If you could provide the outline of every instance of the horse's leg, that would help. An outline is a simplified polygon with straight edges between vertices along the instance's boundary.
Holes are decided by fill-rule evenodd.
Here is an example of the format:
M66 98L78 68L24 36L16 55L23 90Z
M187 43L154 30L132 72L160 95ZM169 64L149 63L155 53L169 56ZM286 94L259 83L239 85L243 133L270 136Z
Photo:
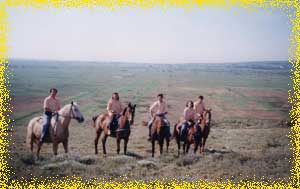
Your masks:
M159 145L160 143L160 156L163 152L163 146L164 142L164 138L163 136L160 140Z
M206 138L207 140L206 136L205 138L203 138L202 151L203 153L205 149Z
M196 153L199 145L199 141L195 141L194 146L195 144L194 149L194 153ZM200 147L200 149L201 149L201 148Z
M167 153L168 153L169 146L170 138L168 137L167 136L166 141Z
M35 138L31 137L30 146L31 153L33 153L33 149L34 147L33 142L34 144L34 139Z
M189 151L190 145L190 143L187 143L186 153L190 152Z
M183 147L183 154L185 154L186 148L186 142L184 140Z
M53 151L54 155L57 155L58 147L58 143L57 142L53 142Z
M68 140L64 140L66 141L63 141L63 146L66 154L67 152L68 154Z
M130 138L125 138L124 141L124 153L126 156L127 152L127 146L129 139Z
M103 153L104 154L106 154L106 141L108 136L105 134L104 134L102 139Z
M117 144L117 154L121 153L120 152L120 141L121 141L120 137L117 136L116 140Z
M156 140L152 139L152 157L154 157L155 147L155 141Z
M178 156L180 156L180 145L181 147L180 142L180 138L178 137L176 137L176 140L178 148Z
M101 135L102 130L100 129L96 131L96 136L94 140L95 150L95 154L98 154L98 142Z
M37 144L37 152L36 153L37 159L39 159L39 155L41 148L42 144L43 143L39 142Z

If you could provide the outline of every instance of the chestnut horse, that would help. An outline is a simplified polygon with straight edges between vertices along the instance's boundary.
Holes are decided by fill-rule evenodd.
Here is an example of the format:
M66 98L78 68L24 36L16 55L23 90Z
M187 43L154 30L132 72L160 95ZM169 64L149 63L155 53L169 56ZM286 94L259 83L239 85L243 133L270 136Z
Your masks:
M47 143L53 143L53 149L54 155L57 155L58 145L59 143L63 143L63 146L66 154L68 151L68 144L69 130L69 126L71 119L76 119L80 123L84 122L84 118L79 109L79 107L76 102L66 105L58 111L58 113L53 116L51 120L51 125L48 133L45 137L44 142ZM39 153L42 145L39 141L42 134L43 126L43 117L36 117L31 119L28 125L27 130L27 137L26 139L27 143L30 147L31 152L33 152L33 143L37 143L37 150L36 155L39 160Z
M204 111L199 122L194 125L193 123L189 123L192 124L188 130L187 136L183 139L183 154L188 153L191 144L194 144L194 153L196 153L199 145L200 147L200 153L204 152L205 148L205 144L207 139L210 132L211 114L211 109L209 109ZM175 124L174 129L173 135L176 139L177 144L178 148L178 157L180 154L181 142L180 129L181 125L179 125L183 122L181 118L181 122L180 120Z
M155 149L155 143L157 140L160 147L160 154L164 153L163 152L164 139L166 142L166 152L168 153L169 146L170 140L169 126L165 125L164 121L163 120L160 116L155 116L155 117L152 123L151 134L150 139L151 137L152 151L152 157L154 157ZM147 122L143 122L143 126L147 126Z
M187 128L187 133L185 137L182 137L181 134L181 126L183 122L183 119L180 119L174 126L173 136L176 140L176 141L178 148L178 156L180 155L181 141L182 139L183 141L183 154L188 153L189 149L191 144L194 144L194 153L196 152L200 143L200 139L201 135L199 126L192 121L189 121L190 128L188 130Z
M200 127L201 127L200 148L200 153L204 152L205 148L205 144L207 139L210 132L211 116L211 109L210 109L203 111Z
M131 105L131 103L130 102L126 108L125 107L119 119L117 128L115 132L116 135L110 135L112 137L116 137L117 145L117 152L119 155L120 149L120 142L122 138L124 141L124 154L127 154L127 145L129 140L130 132L130 126L133 125L134 121L135 111L136 105ZM95 127L96 131L96 136L94 140L95 150L95 154L98 154L98 142L101 135L102 131L104 132L102 139L103 154L106 154L106 141L109 135L108 136L108 125L110 121L110 116L106 113L99 115L93 123L93 127Z

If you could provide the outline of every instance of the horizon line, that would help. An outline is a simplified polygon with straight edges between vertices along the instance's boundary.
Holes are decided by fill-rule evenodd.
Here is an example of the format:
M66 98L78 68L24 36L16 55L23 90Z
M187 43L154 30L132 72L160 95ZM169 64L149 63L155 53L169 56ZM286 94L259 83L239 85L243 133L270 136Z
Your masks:
M160 65L164 64L163 65L167 64L172 65L191 64L235 64L246 63L269 62L289 62L289 60L257 60L245 61L247 60L241 61L237 61L217 62L184 62L186 63L180 62L176 63L174 62L170 62L166 63L160 62L162 63L149 62L125 61L104 60L74 60L70 59L66 60L53 59L35 58L21 58L11 57L7 59L9 60L8 61L12 60L16 60L35 61L43 61L62 62L80 62L97 63L101 64L105 63L106 64L110 63L115 64L147 64L151 65L155 64Z

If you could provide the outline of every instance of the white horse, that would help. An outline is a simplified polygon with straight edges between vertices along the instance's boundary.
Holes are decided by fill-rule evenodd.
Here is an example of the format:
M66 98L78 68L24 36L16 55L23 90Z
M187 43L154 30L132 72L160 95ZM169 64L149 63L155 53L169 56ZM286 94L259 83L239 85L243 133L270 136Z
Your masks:
M53 115L49 129L48 135L45 136L44 141L46 143L53 143L53 151L54 155L57 155L58 144L63 142L63 146L66 154L68 151L68 145L69 129L69 125L72 119L76 119L80 123L84 122L84 118L80 111L77 103L72 101L71 104L68 104L61 108L56 115ZM37 143L37 158L39 158L39 154L41 147L40 138L42 134L43 126L43 119L40 115L40 117L36 117L30 120L27 129L27 137L26 141L29 146L32 153L33 153L33 143Z

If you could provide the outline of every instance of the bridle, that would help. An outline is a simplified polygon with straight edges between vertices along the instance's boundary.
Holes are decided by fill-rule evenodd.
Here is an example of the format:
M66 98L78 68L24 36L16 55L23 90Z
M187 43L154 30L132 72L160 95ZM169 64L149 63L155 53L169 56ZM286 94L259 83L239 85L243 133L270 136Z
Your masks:
M72 101L69 113L70 116L63 115L58 113L58 112L53 115L57 115L57 120L59 116L66 118L75 119L77 118L74 116L74 112L72 111L73 105L74 107L73 103Z

